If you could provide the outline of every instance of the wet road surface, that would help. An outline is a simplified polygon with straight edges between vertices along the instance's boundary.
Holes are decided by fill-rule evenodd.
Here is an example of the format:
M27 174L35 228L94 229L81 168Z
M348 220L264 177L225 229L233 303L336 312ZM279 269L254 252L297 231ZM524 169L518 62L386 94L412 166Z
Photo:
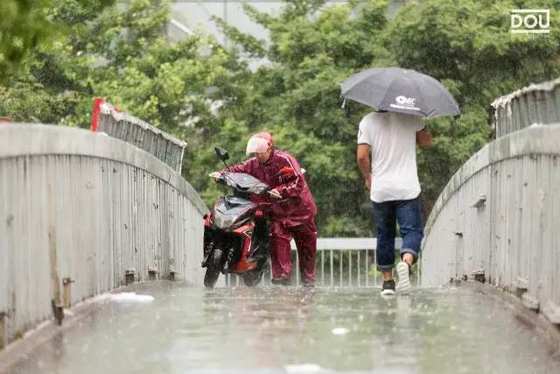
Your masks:
M380 296L377 289L320 289L308 290L301 288L225 288L210 290L186 287L176 283L159 282L135 287L136 296L99 301L89 314L50 342L41 346L12 370L18 374L43 373L221 373L321 373L326 372L432 373L560 373L560 360L542 338L516 318L511 308L500 300L483 295L472 288L415 289L411 294L388 298ZM137 295L152 295L153 299Z

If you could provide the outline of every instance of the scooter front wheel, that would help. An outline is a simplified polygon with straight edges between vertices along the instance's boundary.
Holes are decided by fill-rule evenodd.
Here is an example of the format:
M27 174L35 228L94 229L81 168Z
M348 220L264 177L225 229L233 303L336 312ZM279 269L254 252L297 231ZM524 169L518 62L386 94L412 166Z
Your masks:
M213 288L218 280L219 276L222 267L223 257L223 253L221 249L216 248L211 255L207 263L207 269L205 273L204 280L204 286L207 288Z
M252 270L242 274L242 278L244 282L244 284L248 287L253 287L257 286L260 282L262 278L264 272L263 269L262 269L256 268L258 269Z

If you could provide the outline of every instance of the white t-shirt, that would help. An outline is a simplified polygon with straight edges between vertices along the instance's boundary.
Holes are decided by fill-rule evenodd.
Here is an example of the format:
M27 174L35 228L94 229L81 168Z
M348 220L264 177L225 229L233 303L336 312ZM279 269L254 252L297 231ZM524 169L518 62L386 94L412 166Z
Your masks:
M373 112L365 116L360 123L357 144L369 144L372 155L372 176L371 201L378 202L415 199L419 195L421 190L418 177L416 159L416 132L423 129L424 125L420 117L392 112L381 113Z

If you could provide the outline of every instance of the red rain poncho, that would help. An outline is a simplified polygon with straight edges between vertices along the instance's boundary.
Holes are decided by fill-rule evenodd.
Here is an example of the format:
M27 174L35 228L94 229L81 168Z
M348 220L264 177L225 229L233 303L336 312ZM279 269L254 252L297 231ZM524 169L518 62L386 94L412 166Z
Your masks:
M315 224L315 217L317 210L315 202L297 160L287 152L273 149L269 159L264 163L259 162L256 158L252 158L241 164L231 166L227 171L247 173L257 178L279 192L283 198L279 200L272 200L271 225L271 256L273 279L281 280L290 278L291 269L290 242L293 236L296 243L304 283L311 284L315 281L315 262L317 231Z

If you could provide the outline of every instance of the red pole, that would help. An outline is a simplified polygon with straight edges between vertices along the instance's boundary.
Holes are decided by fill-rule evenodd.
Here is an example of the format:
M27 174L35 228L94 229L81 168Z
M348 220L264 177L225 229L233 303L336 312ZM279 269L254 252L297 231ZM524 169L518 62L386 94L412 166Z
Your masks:
M101 105L105 102L102 98L94 98L92 109L91 120L91 131L96 132L98 128L99 124L100 114Z

